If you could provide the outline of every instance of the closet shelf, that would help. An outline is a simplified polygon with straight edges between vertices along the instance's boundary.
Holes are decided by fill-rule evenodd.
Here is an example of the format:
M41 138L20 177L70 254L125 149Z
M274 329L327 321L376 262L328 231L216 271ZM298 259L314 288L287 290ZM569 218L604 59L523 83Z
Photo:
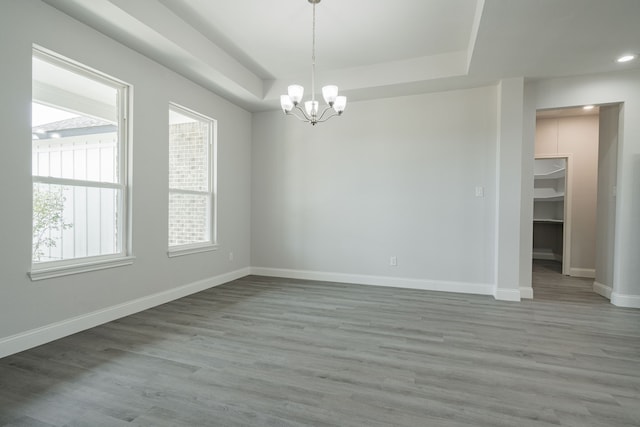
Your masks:
M563 194L559 195L546 197L535 197L534 200L536 202L559 202L564 200L564 195Z
M564 222L565 221L561 219L543 218L535 218L533 219L534 223L546 223L563 224Z
M547 202L556 201L562 201L565 195L564 191L559 191L553 188L534 188L534 201L549 201Z
M555 169L553 170L535 173L534 176L535 179L554 179L561 178L565 176L566 170L563 166L562 168Z

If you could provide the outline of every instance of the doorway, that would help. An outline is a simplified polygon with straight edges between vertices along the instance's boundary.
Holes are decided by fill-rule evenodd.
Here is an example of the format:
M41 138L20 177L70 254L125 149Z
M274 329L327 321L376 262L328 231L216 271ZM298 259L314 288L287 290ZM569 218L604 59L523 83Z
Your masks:
M534 274L540 271L540 263L545 264L545 272L586 279L592 284L592 290L604 295L599 289L611 289L613 278L612 270L615 209L615 193L617 144L620 107L615 105L586 108L581 107L538 111L536 123L534 184L533 241Z

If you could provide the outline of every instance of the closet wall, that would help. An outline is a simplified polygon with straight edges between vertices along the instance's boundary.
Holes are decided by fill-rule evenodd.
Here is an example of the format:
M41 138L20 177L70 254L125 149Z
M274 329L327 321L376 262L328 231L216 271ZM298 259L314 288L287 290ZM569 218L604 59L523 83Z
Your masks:
M535 156L539 157L556 155L570 157L570 163L567 170L568 174L568 185L571 189L570 200L565 199L565 203L570 202L572 207L570 217L571 228L570 239L571 251L568 259L563 259L563 263L568 263L568 267L565 271L573 276L588 277L595 277L596 253L596 219L599 124L598 115L551 118L538 118L536 128Z

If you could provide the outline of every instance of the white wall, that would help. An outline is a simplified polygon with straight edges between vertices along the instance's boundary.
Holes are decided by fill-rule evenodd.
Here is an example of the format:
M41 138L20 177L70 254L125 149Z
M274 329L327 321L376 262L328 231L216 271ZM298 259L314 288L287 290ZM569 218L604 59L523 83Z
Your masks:
M252 160L252 264L261 274L278 274L349 281L350 274L353 281L483 293L492 293L495 280L495 232L497 87L483 88L351 103L343 116L313 127L276 111L254 114ZM476 186L484 187L484 197L475 197ZM390 256L397 256L398 267L389 266Z
M640 71L632 70L623 72L553 79L537 82L531 96L535 98L536 108L541 109L576 106L590 104L601 104L622 103L623 117L618 144L618 159L616 211L615 254L613 269L613 287L611 297L612 303L623 306L640 307L640 262L640 208L640 196L638 192L640 185L640 121L636 119L640 116ZM527 226L523 220L521 226Z
M532 224L533 216L534 158L534 149L536 118L536 111L534 99L532 95L534 88L525 82L523 90L523 127L520 177L521 183L520 195L521 199L521 209L518 215L520 219L519 245L519 260L518 264L520 293L522 298L534 298L532 284L532 264L533 230ZM528 226L522 224L530 224Z
M620 120L620 109L618 105L600 107L599 122L598 178L596 241L596 274L594 288L604 291L605 296L610 297L613 287L613 261L615 257L615 224L616 182L618 147L618 136Z
M149 306L248 272L250 261L250 169L251 115L243 110L95 31L35 0L11 0L2 2L0 14L0 54L3 59L0 69L0 128L2 132L2 154L0 158L0 194L2 201L0 231L0 356L112 318ZM133 85L131 157L133 168L131 187L133 198L133 265L33 282L27 276L30 266L31 244L31 59L33 42ZM168 108L170 101L186 106L218 120L218 230L220 247L218 251L173 258L167 258ZM228 251L234 251L234 262L229 262Z
M527 124L525 121L524 78L514 78L501 81L498 86L498 137L496 153L497 162L496 191L496 248L495 265L496 275L495 298L503 300L520 301L521 297L532 297L531 283L521 283L521 279L527 276L520 273L521 267L522 249L521 240L527 238L521 231L520 223L522 210L525 206L522 198L523 174L524 165L522 161L523 149L523 130Z

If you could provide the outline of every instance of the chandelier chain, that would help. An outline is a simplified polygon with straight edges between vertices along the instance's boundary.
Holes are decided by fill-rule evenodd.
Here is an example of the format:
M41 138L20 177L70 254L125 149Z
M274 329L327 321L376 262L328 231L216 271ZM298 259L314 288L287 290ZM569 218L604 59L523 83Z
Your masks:
M313 14L312 37L312 78L311 87L312 101L315 101L315 58L316 60L315 53L315 37L316 29L315 31L316 25L316 4L314 1L313 6Z

